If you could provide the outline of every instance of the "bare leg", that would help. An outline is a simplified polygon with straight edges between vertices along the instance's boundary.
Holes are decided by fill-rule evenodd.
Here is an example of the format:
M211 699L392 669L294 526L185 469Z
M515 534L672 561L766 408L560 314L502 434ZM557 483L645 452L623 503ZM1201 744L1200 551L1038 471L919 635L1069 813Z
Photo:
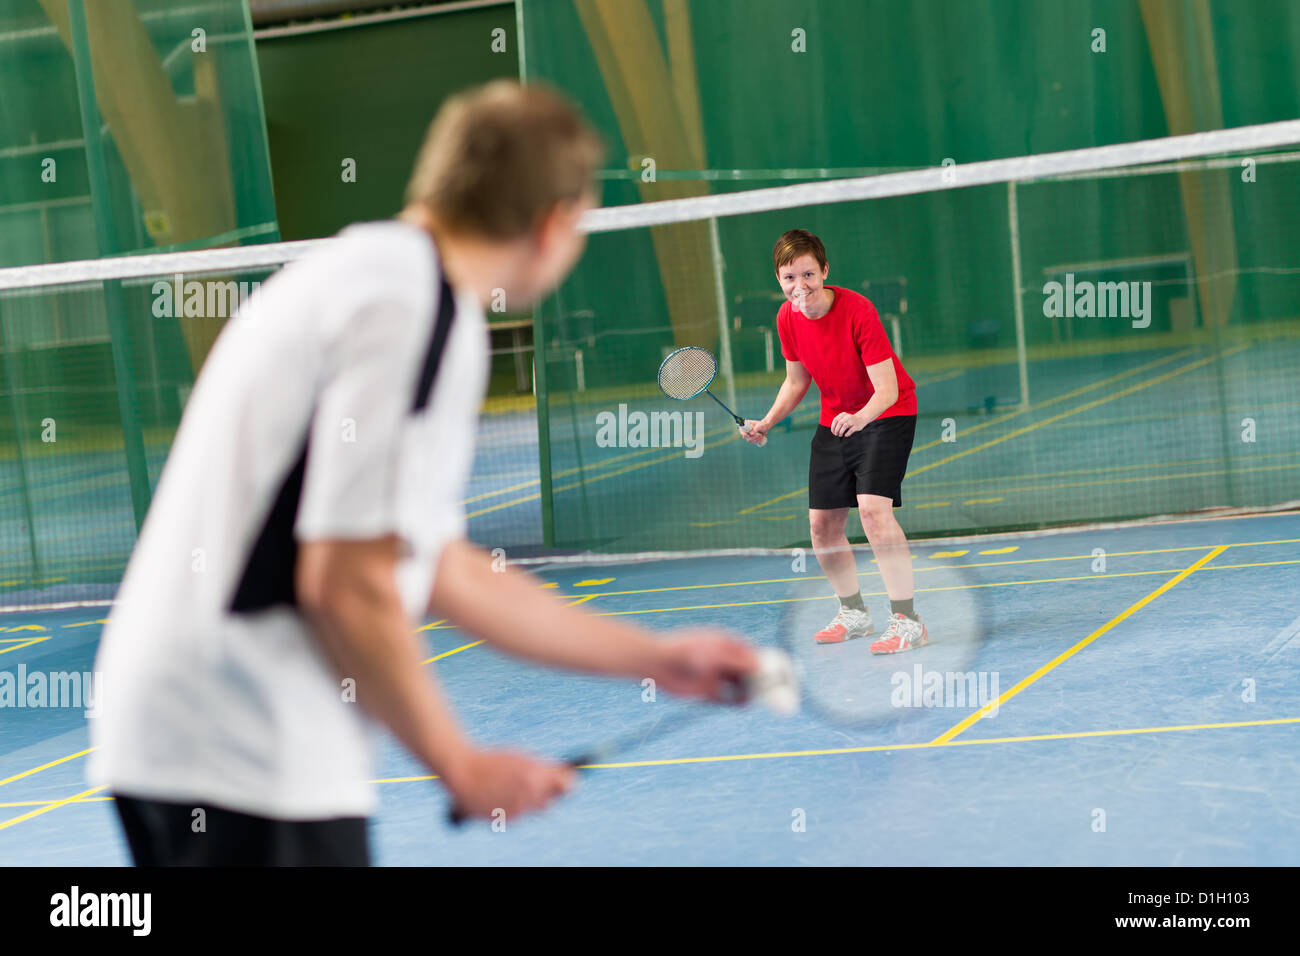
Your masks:
M845 530L849 509L809 509L811 538L818 562L838 597L845 598L859 594L860 586L857 575L855 558L849 546Z
M913 573L910 549L903 530L893 515L892 500L883 496L871 495L858 495L859 509L863 527L869 542L873 549L882 579L889 597L893 601L905 601L913 598Z

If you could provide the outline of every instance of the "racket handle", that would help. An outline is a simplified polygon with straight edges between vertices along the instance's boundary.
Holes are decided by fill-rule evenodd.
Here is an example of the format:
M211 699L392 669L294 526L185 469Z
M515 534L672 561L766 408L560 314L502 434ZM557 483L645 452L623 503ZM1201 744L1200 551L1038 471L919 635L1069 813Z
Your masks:
M571 768L576 769L582 766L602 762L603 756L599 750L595 750L570 757L565 759L564 763ZM448 822L452 825L458 827L464 824L470 818L457 806L453 805L448 812Z
M723 703L734 704L743 704L755 699L763 699L768 692L771 675L772 655L784 656L768 649L761 652L763 662L759 672L748 678L733 678L723 685L721 697ZM638 742L645 736L663 728L659 726L636 736L606 742L584 752L565 758L564 763L572 769L604 763L620 751ZM702 718L709 712L701 710L683 716L665 726L677 728ZM448 812L448 820L451 825L459 827L470 818L454 804Z
M752 426L747 425L742 418L739 423L741 430L746 433L752 432ZM757 447L764 447L767 443L767 436L765 435L760 436L760 440L757 445Z

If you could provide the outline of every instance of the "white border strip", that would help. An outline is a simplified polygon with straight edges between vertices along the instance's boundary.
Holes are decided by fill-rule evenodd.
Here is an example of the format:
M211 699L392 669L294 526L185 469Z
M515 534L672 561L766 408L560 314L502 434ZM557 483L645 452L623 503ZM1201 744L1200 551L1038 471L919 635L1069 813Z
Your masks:
M595 210L583 218L586 232L601 232L837 202L875 199L1010 181L1024 182L1070 173L1179 160L1223 152L1243 153L1253 150L1300 144L1300 119L1106 146L866 177L801 184Z
M369 14L356 14L344 19L334 19L284 26L270 26L253 29L253 39L260 40L304 35L354 28L476 9L513 4L513 0L462 0L462 2L434 5Z
M1213 520L1234 520L1300 514L1300 500L1272 506L1257 506L1237 508L1214 508L1192 513L1154 516L1123 521L1054 526L1047 528L1009 532L989 532L929 538L911 538L908 543L914 552L942 545L963 544L976 545L982 543L1176 524L1203 522ZM572 566L630 564L675 560L714 559L740 557L788 557L795 548L736 548L710 550L654 551L619 553L586 552L525 558L507 559L505 563L511 566ZM869 544L849 544L848 551L865 552Z
M1064 174L1180 160L1224 152L1245 153L1253 150L1300 144L1300 119L1099 147L865 177L808 183L591 210L580 224L584 232L597 233L847 201L860 201L1011 181L1026 182ZM215 250L181 253L120 257L0 269L0 290L36 285L48 286L185 273L235 271L241 268L269 267L298 258L334 240L320 239Z
M189 250L170 253L105 258L0 269L0 290L33 287L72 285L79 283L183 274L192 275L276 267L303 256L333 241L329 238L291 242L269 243L223 249Z
M914 551L940 545L985 543L994 541L1062 535L1160 525L1271 517L1300 513L1300 501L1292 501L1281 505L1239 508L1220 508L1180 515L1157 516L1120 522L1071 525L1017 532L989 533L933 538L917 538L909 542ZM792 548L741 548L716 550L639 552L615 554L588 552L506 560L506 565L553 567L642 563L654 561L706 559L737 557L788 557ZM0 606L0 614L111 606L115 603L113 599L99 599L10 606ZM850 551L864 551L869 545L850 545Z

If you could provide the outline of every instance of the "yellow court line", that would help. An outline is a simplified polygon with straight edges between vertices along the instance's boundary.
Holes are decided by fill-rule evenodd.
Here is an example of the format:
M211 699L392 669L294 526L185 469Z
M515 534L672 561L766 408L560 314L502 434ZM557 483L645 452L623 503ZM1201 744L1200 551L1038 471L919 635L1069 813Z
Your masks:
M1196 349L1184 349L1171 355L1145 363L1096 381L1090 382L1075 389L1030 406L1013 411L962 429L967 434L998 425L1022 415L1026 415L1033 411L1040 411L1061 403L1123 380L1180 359L1186 358ZM945 443L942 437L913 448L913 451L926 451Z
M726 762L745 760L763 760L917 750L1102 737L1280 725L1300 724L1300 717L1243 721L1090 731L1067 732L1009 737L956 740L945 742L933 741L903 744L872 745L868 746L676 758L581 765L581 769L618 769ZM435 776L418 776L375 780L371 783L424 782L439 779Z
M478 646L484 643L481 639L442 653L421 662L423 666ZM439 629L454 629L454 624L445 628Z
M591 593L588 597L606 597L703 589L726 588L807 581L826 580L823 574L801 574L796 576L768 579L757 579L610 591ZM991 561L928 565L913 568L914 574L943 570L1005 566L1076 560L1094 560L1096 555L1084 554ZM1106 559L1127 556L1138 556L1189 551L1202 551L1215 546L1203 545L1129 551L1106 551ZM1300 543L1299 538L1252 542L1229 543L1228 547L1243 547ZM875 576L880 573L875 568L858 572L858 577ZM1171 570L1139 573L1175 573ZM433 626L426 625L425 630Z
M1037 411L1120 380L1192 354L1196 349L1188 348L1107 378L1094 382L1053 398L972 426L963 428L962 433L967 434L1000 424L1032 411ZM806 486L743 510L738 513L744 515L806 492ZM942 438L913 448L914 454L942 444ZM970 452L978 451L998 442L992 442ZM921 472L908 473L908 478ZM940 464L953 459L945 459L935 465Z
M101 786L97 786L74 796L59 800L42 807L0 823L0 830L2 830L74 802L105 789Z
M1075 415L1128 396L1244 350L1249 346L1242 345L1190 363L1151 379L1133 385L1114 393L1092 401L1007 433L973 448L967 449L923 466L915 471L908 474L911 478L929 470L978 452Z
M0 780L0 786L19 780L37 773L91 753L95 748L88 749L62 757L42 765Z
M682 449L678 448L663 456L631 465L612 472L587 477L552 489L552 494L566 491L670 460L682 456ZM658 452L662 448L645 448L597 461L584 466L566 469L554 473L553 478L559 478L604 468L622 461ZM700 438L706 439L719 435L726 435L720 441L702 443L701 452L741 438L731 425L705 431ZM532 501L541 498L538 492L466 514L466 519ZM462 504L497 496L512 491L541 484L539 479L525 482L503 489L478 495L464 500Z
M914 379L914 384L917 388L924 387L950 380L966 373L970 369L965 366L959 366L935 377L923 380L918 379Z
M525 496L485 508L466 513L466 519L475 517L495 511L525 503L529 501L536 500L541 497L540 492Z
M945 743L956 737L989 712L1000 707L1033 683L1154 600L1203 567L1227 549L1227 544L1215 548L1143 598L1131 605L1125 610L1089 635L1017 683L994 701L985 705L935 739L936 743Z
M682 457L683 453L682 449L675 449L667 454L650 460L627 466L623 468L559 486L551 490L554 494L593 484L604 480L667 461ZM539 492L465 514L467 519L541 498ZM729 442L741 440L738 433L715 442L700 445L701 452Z
M24 640L22 643L18 643L0 650L0 654L8 653L19 650L37 643L50 640L51 636L44 636L40 637L36 637Z
M1248 458L1218 457L1206 459L1181 460L1154 462L1126 465L1110 465L1098 468L1082 469L1071 469L1063 471L1039 473L1017 473L1008 475L974 476L963 479L909 483L910 491L923 491L960 486L976 485L987 482L1080 476L1157 468L1172 468L1253 461L1278 457L1296 457L1300 451L1283 452L1262 454L1251 454Z
M1243 721L1055 733L998 738L986 738L955 740L944 743L929 742L811 750L710 756L582 765L581 769L616 769L735 761L843 755L910 750L920 750L1045 741L1236 728L1300 724L1300 717ZM0 808L6 807L63 805L67 804L112 801L112 797L96 797L83 794L68 799L56 801L34 801L0 804ZM374 779L369 782L376 785L435 781L441 778L437 775L410 776Z
M653 464L660 464L681 456L681 449L673 449L670 453L651 459L647 462L638 462L627 467L582 479L551 489L551 494L556 494L616 477L641 468L648 468ZM598 468L603 468L630 458L636 458L653 453L660 449L638 449L625 454L605 459L580 468L566 468L562 471L555 472L554 477L566 477ZM729 424L723 427L711 429L702 435L706 438L722 434L726 436L719 441L707 442L701 446L701 452L734 441L740 441L741 437ZM472 518L518 505L541 498L541 491L475 511L469 512L464 518ZM503 489L498 492L491 492L467 499L463 503L494 497L511 489ZM513 486L513 489L524 488L536 484L542 484L539 480ZM796 419L796 424L801 424L808 419Z
M434 656L422 662L423 666L483 644L484 640L478 640ZM591 594L579 596L564 596L577 598L565 606L571 607L582 604L600 595ZM433 625L427 625L420 630L439 629L446 629L453 630L458 626L444 621Z
M1068 392L984 422L963 428L962 432L966 434L999 424L1032 411L1038 411L1051 406L1132 376L1185 357L1197 350L1188 348L1080 387ZM920 452L944 443L941 438L913 448L913 452Z
M1140 571L1103 573L1042 579L1017 580L922 588L915 588L917 593L933 593L962 590L1047 584L1081 581L1098 581L1129 577L1180 573L1178 569L1154 569ZM828 601L833 598L829 592L821 595L793 598L782 598L736 602L616 611L592 612L596 616L621 616L741 607L800 603L814 601ZM1288 564L1300 564L1300 558L1288 561L1270 562L1257 565L1232 565L1203 567L1203 571ZM883 591L863 592L863 597L885 596L887 592ZM453 624L444 629L453 629Z
M1179 419L1216 416L1226 413L1251 415L1265 410L1282 409L1295 410L1296 404L1295 400L1271 403L1253 403L1242 405L1226 405L1214 408L1180 409L1177 414ZM1119 416L1107 419L1101 419L1089 424L1112 425L1126 425L1136 423L1165 422L1170 418L1167 412L1147 415ZM1242 381L1252 384L1258 384L1257 377L1241 377ZM1225 374L1222 380L1226 382L1234 381L1235 375ZM1063 427L1085 427L1079 424L1071 423Z
M774 759L855 754L904 750L920 750L958 747L1128 735L1162 733L1255 726L1300 724L1300 718L1281 718L1255 721L1232 722L1094 731L1071 732L1013 737L942 741L937 740L921 743L881 745L859 747L686 758L674 758L655 760L583 765L582 769L614 769L698 763L724 762L741 760Z
M554 472L552 478L559 478L604 468L629 459L641 457L660 451L660 447L638 449L615 456L588 463L581 467L576 467ZM464 499L462 505L498 496L525 488L540 485L540 479L532 479L506 487L487 492ZM699 437L706 439L731 432L732 426L724 426L706 431ZM531 500L540 495L533 495L519 501Z
M997 486L981 489L986 492L1002 492L1002 495L1036 492L1050 492L1097 486L1116 486L1120 484L1150 482L1187 480L1196 478L1243 474L1300 468L1300 462L1291 463L1231 468L1197 472L1184 471L1170 474L1117 477L1077 482L1064 482L1016 487ZM788 520L806 515L806 508L796 512L779 512L761 516L775 520L784 519ZM951 503L947 501L909 500L909 506L917 508L936 507ZM987 503L1002 500L998 499L969 499L962 504ZM1012 480L1016 476L1003 476L998 479L983 479L984 481L995 480Z
M1057 483L1016 487L997 487L981 489L985 491L999 491L1005 494L1058 490L1106 485L1114 485L1158 481L1169 481L1205 477L1213 477L1231 474L1240 474L1300 468L1300 462L1232 468L1195 472L1180 472L1173 474L1116 477L1080 482Z
M1020 487L993 486L978 489L985 492L1021 493L1128 483L1183 480L1195 478L1300 468L1300 463L1232 468L1201 472L1127 477L1114 477L1085 482L1057 483ZM1115 395L1060 414L999 437L983 444L921 467L906 474L908 478L957 459L984 450L1007 440L1121 396ZM917 484L916 489L965 484L974 486L987 482L1015 480L1022 476L1011 475L985 479L973 478L966 482L959 481ZM786 499L796 497L807 491L806 486L740 512L743 515ZM912 503L917 508L948 506L950 501L922 501ZM1174 467L1182 463L1175 462L1123 467ZM962 504L989 503L1001 499L972 499ZM805 513L804 512L782 513L771 517L796 517ZM1133 391L1157 383L1153 381L1134 386ZM1298 453L1279 453L1268 457L1290 457ZM1167 378L1192 368L1188 367L1168 373ZM1119 469L1097 469L1092 472L1112 470Z
M96 748L89 748L82 751L68 755L42 765L0 780L0 786L16 781L91 753ZM421 665L426 665L479 645L483 641L476 641L442 653L423 661ZM569 607L584 603L599 595L592 594L582 596L570 602Z
M583 466L565 469L554 473L553 477L563 477L584 472L590 469L600 468L633 458L641 457L659 450L659 448L643 448L587 464ZM730 424L707 430L700 436L705 439L723 435L727 435L737 438L733 424ZM819 411L798 416L791 415L794 424L805 424L820 417Z
M524 488L536 486L540 484L540 479L532 479L499 489L466 498L462 501L461 505L467 505L474 502L520 490Z
M1237 569L1274 566L1296 564L1300 564L1300 560L1288 560L1284 561L1278 561L1228 565L1216 565L1201 570L1214 570Z
M747 515L762 509L772 504L794 497L801 495L807 491L807 485L791 492L779 496L763 502L759 504L748 507L739 511L738 515Z
M926 743L765 754L758 754L588 765L592 768L632 767L745 759L757 759L926 748L1069 738L1292 723L1300 722L1300 718L1072 733L958 741L952 740L986 711L1003 703L1053 668L1195 571L1300 564L1299 560L1205 567L1209 561L1230 547L1293 543L1298 539L1281 539L1274 541L1248 542L1217 547L1117 617L1013 687L1006 693L933 741ZM969 587L991 587L1132 576L1172 572L1166 570L1133 572L1023 581L981 583ZM72 802L89 802L89 797L104 787L96 787L74 796L47 804L42 808L0 824L0 830ZM91 753L95 748L89 748L0 780L1 786ZM680 608L658 609L667 611L777 603L790 603L790 599ZM422 662L427 664L484 643L477 640ZM413 777L373 781L377 783L438 779L434 777ZM570 607L603 595L591 594L578 597ZM599 616L613 616L651 611L604 612ZM957 590L967 586L919 589L923 591ZM1177 548L1160 551L1181 551L1189 548ZM0 804L1 807L31 804ZM817 600L821 597L792 600ZM994 564L1023 562L988 562Z
M108 802L114 802L114 796L85 796L68 801L56 800L36 800L5 802L0 802L0 809L11 809L50 806L50 804Z
M1079 581L1105 580L1125 577L1175 573L1176 569L1157 569L1143 571L1094 574L1043 579L1019 580L924 588L915 588L916 593L932 593L959 590L1046 584ZM620 616L627 615L761 605L796 603L831 599L830 593L811 597L788 598L716 604L638 610L599 612L596 616ZM863 592L864 597L884 596L888 592L882 591L876 592ZM1285 562L1300 564L1300 558L1292 562ZM1204 570L1216 570L1219 568L1207 568Z

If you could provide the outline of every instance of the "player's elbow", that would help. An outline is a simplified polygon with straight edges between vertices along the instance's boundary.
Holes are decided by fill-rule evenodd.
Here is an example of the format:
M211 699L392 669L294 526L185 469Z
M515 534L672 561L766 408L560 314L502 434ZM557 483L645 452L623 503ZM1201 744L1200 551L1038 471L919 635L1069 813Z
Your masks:
M489 559L480 549L461 538L448 543L442 550L439 556L428 603L427 612L432 615L454 619L477 607L490 606L500 598L495 587L500 581L498 558Z
M394 575L397 548L396 539L385 538L368 541L321 541L305 542L300 546L295 571L295 591L299 606L307 616L340 620L359 607L369 608L373 612L375 605L394 599L396 594Z
M295 569L295 594L298 605L306 613L313 616L321 616L328 613L330 603L331 585L337 573L331 565L332 558L327 547L319 542L301 544Z

